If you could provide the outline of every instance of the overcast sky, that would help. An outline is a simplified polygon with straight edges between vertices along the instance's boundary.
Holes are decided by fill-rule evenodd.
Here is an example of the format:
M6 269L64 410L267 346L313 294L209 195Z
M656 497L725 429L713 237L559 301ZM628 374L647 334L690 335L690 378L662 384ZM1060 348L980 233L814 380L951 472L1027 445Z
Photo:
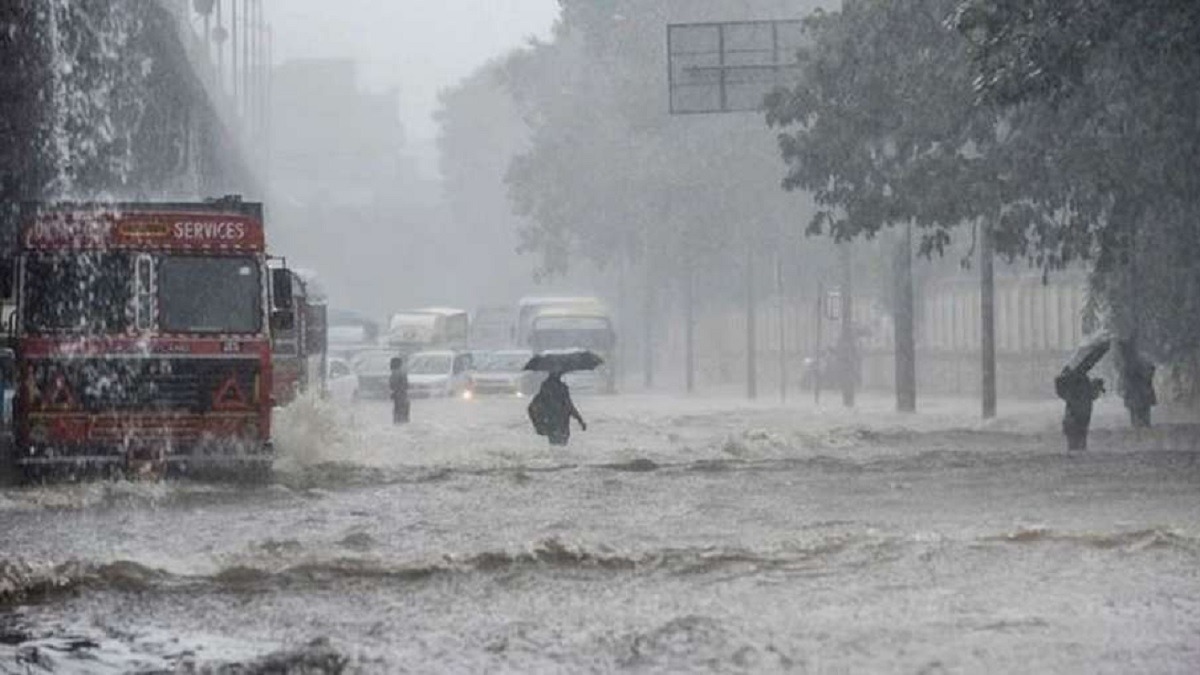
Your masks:
M547 37L558 12L558 0L268 0L267 15L275 30L275 61L309 57L350 57L361 63L360 78L371 89L399 88L401 93L401 115L411 140L418 143L434 138L437 129L431 118L439 89L451 86L483 62L525 42L529 36Z

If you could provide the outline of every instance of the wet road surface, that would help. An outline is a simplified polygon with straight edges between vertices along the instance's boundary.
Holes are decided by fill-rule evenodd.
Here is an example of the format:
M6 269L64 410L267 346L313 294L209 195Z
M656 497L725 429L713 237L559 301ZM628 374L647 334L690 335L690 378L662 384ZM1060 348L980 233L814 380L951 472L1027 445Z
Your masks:
M1088 454L1063 453L1052 406L1028 404L985 426L974 421L972 404L933 403L917 418L889 414L887 401L866 401L858 412L707 399L627 396L579 399L590 428L562 450L529 433L521 400L417 401L411 426L393 429L386 404L347 406L305 400L279 415L278 434L282 452L275 483L256 487L178 483L102 483L0 490L0 672L478 672L677 671L814 672L1196 672L1200 667L1200 460L1192 427L1175 426L1134 438L1109 405Z

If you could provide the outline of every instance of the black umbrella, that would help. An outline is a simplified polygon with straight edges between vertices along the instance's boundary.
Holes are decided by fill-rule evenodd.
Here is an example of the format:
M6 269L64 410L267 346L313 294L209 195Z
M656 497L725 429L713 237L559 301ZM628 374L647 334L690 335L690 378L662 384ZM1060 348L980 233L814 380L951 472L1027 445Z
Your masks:
M548 372L559 372L563 373L584 370L593 370L603 363L603 359L589 350L580 350L558 351L549 351L540 353L532 357L525 366L524 370Z
M1070 370L1081 373L1087 373L1106 355L1110 348L1111 342L1111 337L1105 330L1084 338L1081 344L1075 351L1066 365Z

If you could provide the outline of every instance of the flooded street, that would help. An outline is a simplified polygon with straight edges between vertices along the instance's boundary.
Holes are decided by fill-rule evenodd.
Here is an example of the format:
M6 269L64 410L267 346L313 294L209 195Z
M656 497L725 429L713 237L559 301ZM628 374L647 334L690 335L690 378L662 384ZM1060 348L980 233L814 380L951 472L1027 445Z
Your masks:
M1200 673L1200 48L1200 1L879 0L478 0L339 2L311 0L0 0L0 675L443 673Z
M1139 439L1120 429L1119 403L1100 407L1092 451L1068 457L1055 427L1056 407L1030 404L981 428L968 405L929 403L920 417L898 417L884 400L867 400L857 413L802 402L790 408L722 399L629 396L579 398L590 429L556 450L529 432L521 400L419 401L409 428L391 428L384 403L346 407L302 400L278 417L281 458L275 482L267 486L103 483L0 491L0 618L0 672L270 672L279 667L325 672L787 671L979 672L1194 672L1200 661L1200 468L1192 434L1184 427L1157 430Z

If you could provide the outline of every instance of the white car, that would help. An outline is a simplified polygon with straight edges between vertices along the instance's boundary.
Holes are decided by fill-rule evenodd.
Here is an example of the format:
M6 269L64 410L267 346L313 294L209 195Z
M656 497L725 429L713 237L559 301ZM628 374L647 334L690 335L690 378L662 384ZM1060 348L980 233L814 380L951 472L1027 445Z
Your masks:
M472 395L470 373L470 354L451 351L427 351L414 353L407 359L406 368L408 377L410 398L453 397L468 398Z
M503 350L491 353L487 359L476 363L472 377L474 393L481 396L486 395L531 396L535 393L546 374L523 369L533 355L530 350Z
M371 399L386 400L391 398L390 381L391 370L390 366L391 360L399 354L390 350L372 350L358 354L351 365L356 377L356 385L352 395L353 400L366 400Z
M326 385L330 398L337 401L349 401L353 398L358 385L357 376L346 359L335 357L327 358Z

